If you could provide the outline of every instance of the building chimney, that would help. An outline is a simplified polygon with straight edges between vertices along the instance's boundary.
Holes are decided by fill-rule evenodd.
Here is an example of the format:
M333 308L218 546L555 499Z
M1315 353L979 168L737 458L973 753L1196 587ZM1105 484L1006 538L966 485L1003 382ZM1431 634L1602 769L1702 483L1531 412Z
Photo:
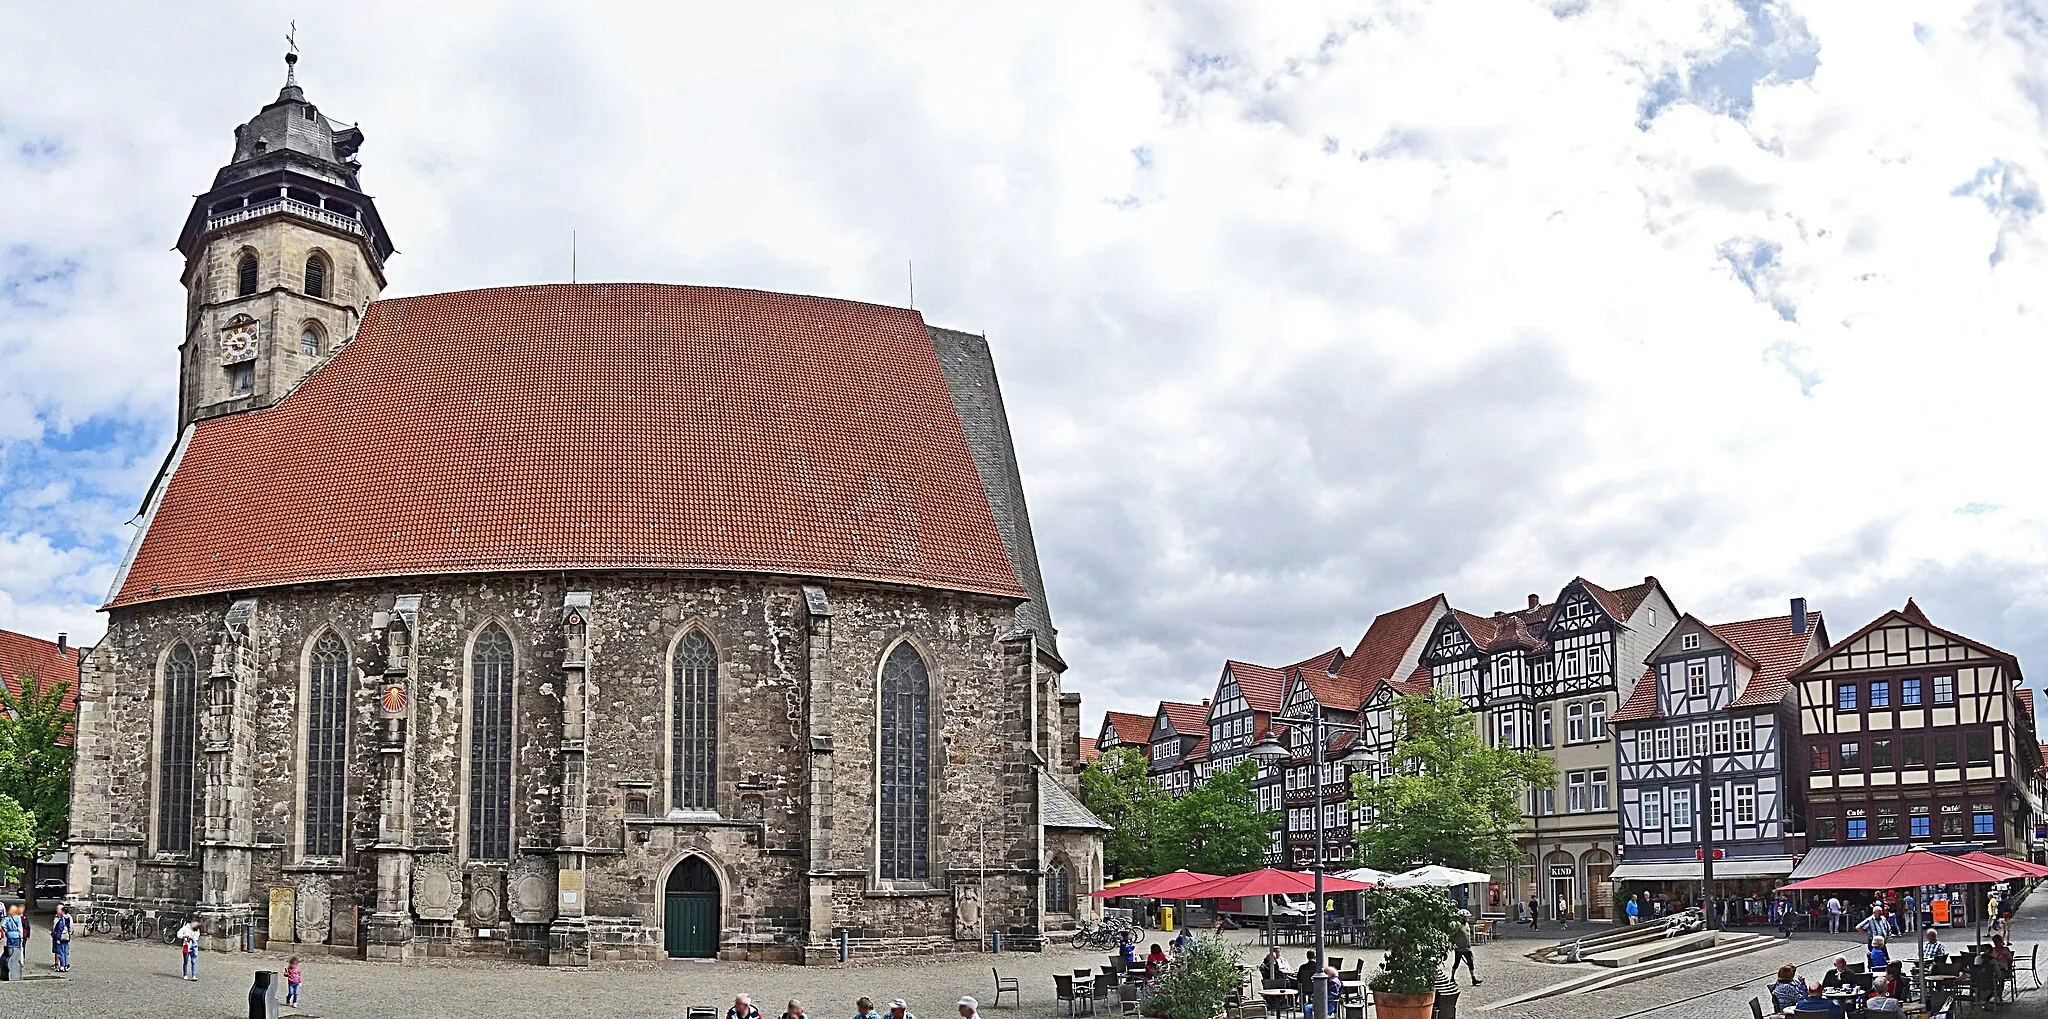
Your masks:
M1790 600L1790 611L1791 633L1796 634L1803 634L1808 632L1807 610L1807 600L1803 597L1795 597Z
M1538 594L1532 593L1527 596L1527 608L1533 610L1541 606L1541 600Z
M57 648L60 655L66 652L68 641L68 634L65 632L59 632L57 636Z

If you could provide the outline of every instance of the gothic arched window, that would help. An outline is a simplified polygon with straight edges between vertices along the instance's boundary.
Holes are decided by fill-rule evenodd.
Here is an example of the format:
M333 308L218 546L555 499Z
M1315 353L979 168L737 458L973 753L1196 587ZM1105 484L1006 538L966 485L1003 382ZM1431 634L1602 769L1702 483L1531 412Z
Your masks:
M1045 901L1044 910L1050 913L1068 913L1073 911L1072 872L1064 860L1055 858L1047 869L1044 882Z
M715 649L706 635L692 628L676 644L672 658L672 689L670 767L671 806L687 810L715 810L718 673Z
M303 822L305 855L337 857L343 853L348 702L348 651L338 636L330 631L323 634L309 653L307 669L306 756Z
M302 331L299 338L299 353L306 355L316 355L320 352L321 344L321 333L319 327L314 322L307 322L302 327Z
M492 623L476 637L471 649L469 718L468 856L473 859L508 859L510 855L511 825L512 734L514 657L511 639L499 625Z
M304 291L307 295L315 297L328 297L328 267L326 262L320 255L312 255L307 258L304 269Z
M898 644L884 664L880 689L880 728L878 772L880 878L888 879L924 879L928 873L929 791L929 677L925 662L908 642Z
M179 642L172 648L165 661L162 680L162 729L160 734L157 849L163 852L187 852L191 846L198 691L196 660L189 646Z
M246 296L255 294L258 284L258 263L254 253L244 253L238 262L237 273L237 296Z

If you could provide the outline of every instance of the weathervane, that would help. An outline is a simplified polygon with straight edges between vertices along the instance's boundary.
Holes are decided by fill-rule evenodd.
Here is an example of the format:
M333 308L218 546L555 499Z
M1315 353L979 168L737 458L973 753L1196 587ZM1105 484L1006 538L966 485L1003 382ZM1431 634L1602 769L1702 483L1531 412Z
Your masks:
M296 23L293 19L289 24L289 28L286 38L288 45L288 51L285 57L285 61L287 65L287 78L286 87L291 87L295 85L295 65L298 59L298 49L296 43Z

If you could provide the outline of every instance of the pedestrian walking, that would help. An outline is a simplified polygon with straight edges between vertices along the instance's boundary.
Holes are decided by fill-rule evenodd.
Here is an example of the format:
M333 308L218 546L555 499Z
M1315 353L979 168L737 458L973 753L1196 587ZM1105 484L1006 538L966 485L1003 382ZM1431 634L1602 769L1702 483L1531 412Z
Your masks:
M1570 916L1568 899L1561 894L1557 900L1555 917L1560 927L1568 927Z
M1913 894L1909 890L1903 898L1903 914L1902 918L1905 924L1904 930L1908 933L1918 931L1919 925L1917 903Z
M1626 922L1629 926L1638 922L1638 903L1635 897L1630 897L1627 901L1625 906L1626 918Z
M53 964L56 972L68 972L70 944L73 920L66 906L60 903L56 908L52 923Z
M181 980L197 981L197 966L198 944L200 936L196 918L191 918L177 931L175 938L180 945L181 959Z
M298 1004L302 979L302 973L299 956L290 956L284 974L287 985L286 1004L294 1007Z
M1454 982L1459 961L1463 961L1474 986L1478 986L1483 982L1476 975L1476 966L1472 947L1471 932L1472 917L1468 910L1459 910L1459 923L1452 937L1453 958L1450 970L1450 975Z
M6 973L11 971L14 963L23 962L27 924L19 905L8 905L0 917L0 979L4 979Z
M1537 897L1532 893L1527 905L1528 913L1528 921L1533 931L1539 929L1539 903Z

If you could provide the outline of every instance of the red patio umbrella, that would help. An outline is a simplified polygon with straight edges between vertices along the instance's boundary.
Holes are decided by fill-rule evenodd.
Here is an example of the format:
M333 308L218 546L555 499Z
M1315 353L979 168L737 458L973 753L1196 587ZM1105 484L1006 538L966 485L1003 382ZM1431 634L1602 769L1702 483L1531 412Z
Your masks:
M1989 867L2007 871L2009 877L2037 877L2048 876L2048 867L2014 858L2001 856L1981 851L1962 854L1961 858Z
M1177 897L1185 899L1227 898L1279 894L1312 894L1315 890L1315 874L1269 868L1240 875L1225 877L1181 889ZM1374 887L1366 883L1325 875L1323 881L1323 892L1357 891Z
M1911 850L1904 853L1868 861L1826 874L1781 886L1780 890L1876 889L1880 890L1935 885L2003 882L2012 876L2007 872L1967 858L1922 850Z
M1188 897L1178 893L1188 887L1216 880L1218 876L1205 873L1180 870L1171 873L1122 884L1112 888L1106 888L1090 893L1090 897L1104 898L1141 897L1180 900Z

